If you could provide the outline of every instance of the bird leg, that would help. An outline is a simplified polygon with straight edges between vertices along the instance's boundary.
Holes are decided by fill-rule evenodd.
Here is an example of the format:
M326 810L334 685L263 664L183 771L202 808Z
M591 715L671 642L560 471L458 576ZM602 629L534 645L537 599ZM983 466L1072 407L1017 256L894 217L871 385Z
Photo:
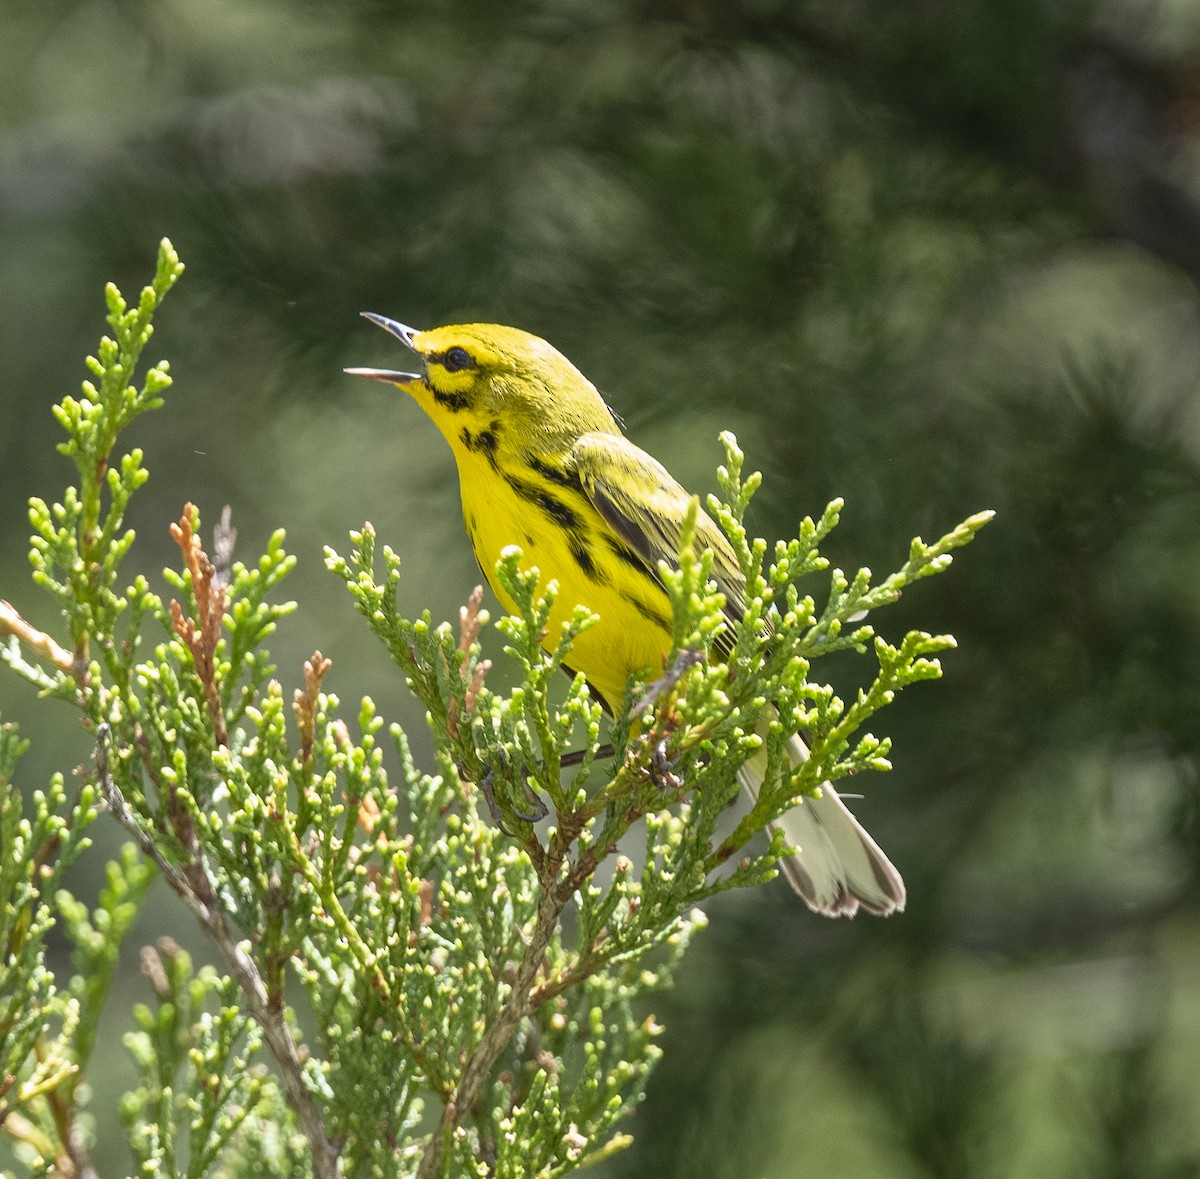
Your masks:
M580 749L563 754L560 758L560 767L565 768L580 765L590 751L584 749ZM595 758L609 758L614 756L615 750L611 744L606 743L597 747L594 753Z
M505 825L503 814L497 801L493 787L494 771L490 766L484 776L478 783L478 787L487 805L493 821L502 833L512 838L519 836ZM549 812L544 802L528 785L527 772L523 776L523 785L526 797L533 806L533 812L527 813L510 808L511 814L522 821L533 823L545 817Z
M492 819L495 824L502 833L510 837L515 838L517 834L506 827L503 817L496 800L492 785L494 773L490 766L483 777L478 783L478 788L486 803Z

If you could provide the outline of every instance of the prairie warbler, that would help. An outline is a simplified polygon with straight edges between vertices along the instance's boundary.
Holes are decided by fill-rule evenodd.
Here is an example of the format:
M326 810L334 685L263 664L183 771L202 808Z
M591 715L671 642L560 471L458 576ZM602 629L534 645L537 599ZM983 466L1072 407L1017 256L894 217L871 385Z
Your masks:
M660 672L671 645L670 603L656 571L659 559L677 560L680 528L691 497L660 463L626 439L598 391L568 359L542 339L512 327L484 324L448 326L420 332L378 314L364 316L397 337L421 359L419 373L355 367L346 372L391 383L411 395L446 437L457 463L465 524L482 569L506 609L514 605L494 579L493 568L506 545L521 546L524 562L558 581L560 589L548 632L552 637L580 603L601 619L575 639L570 660L609 710L621 703L631 673ZM806 797L780 821L788 842L798 850L780 864L787 881L814 911L831 916L852 915L860 908L882 916L903 908L906 893L899 873L828 783L817 797ZM735 613L743 599L744 581L728 541L709 517L700 513L696 536L713 551L713 575ZM765 754L760 754L741 770L742 784L755 796L765 770ZM788 748L797 765L808 753L798 736Z

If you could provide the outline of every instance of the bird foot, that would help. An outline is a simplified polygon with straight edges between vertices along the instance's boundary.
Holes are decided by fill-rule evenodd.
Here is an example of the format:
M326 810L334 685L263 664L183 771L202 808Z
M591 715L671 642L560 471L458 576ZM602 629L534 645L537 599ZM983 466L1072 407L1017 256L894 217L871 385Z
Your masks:
M678 757L673 757L668 753L667 740L664 736L655 746L651 756L650 771L652 779L660 790L678 790L682 785L681 779L673 772L678 763Z
M496 799L493 785L494 771L490 766L477 785L487 805L492 820L502 833L512 838L518 838L517 833L508 828L504 821L504 816ZM544 802L529 786L526 780L523 785L526 796L533 808L529 813L510 808L510 815L525 822L534 823L547 816L549 812Z

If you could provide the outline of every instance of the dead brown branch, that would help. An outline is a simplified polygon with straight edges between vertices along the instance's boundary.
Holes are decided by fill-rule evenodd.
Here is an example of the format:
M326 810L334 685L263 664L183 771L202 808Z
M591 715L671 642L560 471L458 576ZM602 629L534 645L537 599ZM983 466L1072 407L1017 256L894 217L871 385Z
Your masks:
M460 634L458 648L464 655L468 653L478 637L486 619L481 609L483 594L483 585L477 585L465 605L459 608ZM465 712L468 717L473 710L475 702L492 665L491 661L486 659L477 662L467 683L464 698ZM451 699L447 711L447 727L451 736L457 738L459 713L457 700Z
M0 599L0 635L9 634L14 636L29 649L61 671L78 679L78 673L74 656L51 637L24 620L14 607L6 601Z
M188 502L178 523L170 526L170 534L180 548L191 579L198 618L194 619L185 616L183 608L177 600L172 599L170 606L174 629L191 653L195 667L203 688L217 743L228 745L228 734L216 676L216 649L220 639L227 602L226 585L218 581L216 568L205 552L193 528L194 506Z
M318 649L304 665L305 687L294 691L293 710L296 717L301 739L299 761L304 764L310 760L315 736L315 727L319 696L323 679L333 665Z

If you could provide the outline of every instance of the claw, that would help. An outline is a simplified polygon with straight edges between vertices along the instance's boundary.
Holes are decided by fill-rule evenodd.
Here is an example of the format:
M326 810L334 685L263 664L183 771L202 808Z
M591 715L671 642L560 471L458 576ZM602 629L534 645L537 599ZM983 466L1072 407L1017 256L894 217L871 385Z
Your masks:
M494 771L490 766L477 785L486 803L493 821L502 833L512 838L518 838L517 834L505 825L503 814L496 799L493 787ZM515 817L525 822L534 823L545 817L549 812L545 804L525 780L524 785L526 797L534 809L529 814L510 807L510 813Z
M521 820L532 823L540 820L549 814L549 810L539 796L529 788L526 783L525 790L527 799L534 807L533 813L526 813L513 809L512 813Z
M483 778L478 782L478 787L486 802L492 819L495 824L502 833L510 837L516 838L515 833L506 827L492 788L492 783L495 772L489 767Z

